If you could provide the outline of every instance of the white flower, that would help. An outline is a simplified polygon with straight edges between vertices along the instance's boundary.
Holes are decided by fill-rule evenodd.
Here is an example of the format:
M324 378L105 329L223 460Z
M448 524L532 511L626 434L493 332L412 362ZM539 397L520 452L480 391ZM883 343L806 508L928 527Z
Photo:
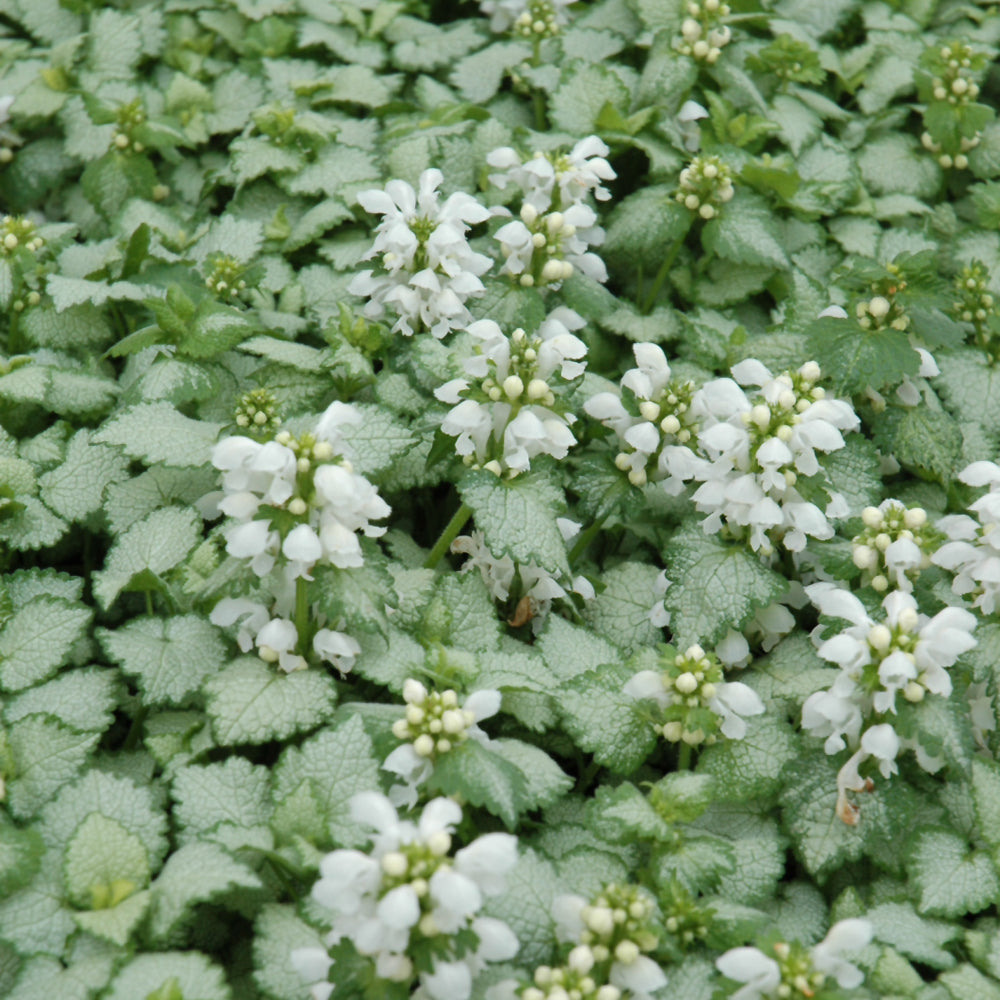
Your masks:
M626 372L621 381L621 387L635 397L638 413L627 411L619 395L607 392L595 394L584 405L584 411L614 430L623 446L615 462L634 485L641 487L648 481L660 481L668 495L678 495L703 462L688 445L695 439L698 426L692 408L694 384L672 379L670 367L661 348L653 343L638 343L632 346L637 367Z
M585 322L573 311L562 307L553 311L532 338L519 328L507 338L496 323L487 319L470 324L469 333L477 343L477 354L465 361L465 370L472 379L451 380L434 393L441 401L457 403L442 421L442 431L457 438L456 450L468 463L515 475L528 469L531 458L544 453L561 460L576 441L568 426L577 419L557 402L556 390L562 391L558 380L572 380L584 372L586 345L570 331L581 328Z
M716 960L716 967L722 975L736 982L746 984L731 995L730 1000L759 1000L766 997L773 997L781 982L781 971L777 962L767 956L757 948L747 946L728 950Z
M611 196L603 182L615 179L616 174L606 158L610 150L599 137L592 135L577 142L569 153L544 153L539 150L525 161L512 147L500 147L486 156L486 163L499 171L489 175L489 182L502 190L511 182L520 187L524 195L524 201L540 214L555 210L563 212L572 205L582 203L591 192L598 201L608 201Z
M810 952L814 969L828 976L832 976L841 988L850 989L857 987L863 982L864 974L843 956L858 952L869 944L873 935L873 929L869 920L858 918L853 918L840 921L832 926L823 941L813 947Z
M337 850L326 856L320 864L320 878L313 887L313 899L331 912L329 944L347 936L360 954L372 957L377 977L412 984L415 969L407 953L415 934L425 945L431 943L432 967L420 974L418 995L438 1000L463 1000L469 996L473 979L489 962L511 958L518 948L516 938L502 921L477 916L485 897L504 891L504 877L517 861L517 838L499 832L478 838L449 858L453 831L462 819L461 808L451 799L437 798L426 805L417 823L400 819L391 802L378 792L357 793L351 800L351 818L371 830L373 846L370 854L354 850ZM451 936L471 930L479 940L474 952L459 955ZM306 972L323 971L320 956L310 953L299 957L298 966Z
M770 554L776 541L791 553L804 550L808 536L825 540L834 534L828 519L846 514L848 505L828 484L815 452L832 452L845 446L842 432L856 430L860 422L847 402L827 398L823 389L816 385L821 370L811 361L797 371L775 377L758 361L748 359L733 367L733 374L739 384L760 387L749 397L733 380L721 379L705 384L692 400L691 411L700 421L698 444L709 460L696 465L692 477L702 483L693 495L697 509L708 515L702 525L708 533L725 527L747 540L752 548ZM796 486L799 476L820 477L827 500L824 509L805 499Z
M383 271L362 271L352 280L348 291L370 299L363 314L377 320L390 305L398 318L392 329L408 337L418 328L428 329L437 339L465 326L472 319L464 303L471 296L481 294L484 289L480 277L492 266L489 258L470 249L467 239L468 227L485 221L492 214L467 193L453 193L439 206L439 187L444 178L440 170L428 169L421 174L418 191L402 180L390 180L384 190L372 189L360 193L357 200L367 211L384 216L376 229L376 241L365 259L378 256Z
M533 16L529 0L481 0L480 9L483 13L490 16L490 29L496 33L504 33L513 30L522 36L530 38L534 35L548 37L557 33L559 29L570 22L565 9L577 0L545 0L544 6L545 10L542 20ZM535 30L536 23L541 25L541 30Z

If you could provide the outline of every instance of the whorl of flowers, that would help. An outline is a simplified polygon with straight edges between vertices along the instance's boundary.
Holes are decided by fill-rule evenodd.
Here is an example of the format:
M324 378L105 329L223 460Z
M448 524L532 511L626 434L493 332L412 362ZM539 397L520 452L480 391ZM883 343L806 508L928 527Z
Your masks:
M682 742L690 746L711 745L717 741L719 733L728 738L741 740L746 734L745 716L762 715L765 707L758 694L742 682L726 682L720 657L693 644L683 652L664 644L660 649L660 670L642 670L625 684L625 693L636 699L648 699L654 701L660 709L663 721L654 723L654 728L670 743Z
M832 978L841 989L852 989L860 986L865 975L850 959L868 945L873 935L873 928L869 920L853 918L835 923L822 941L808 949L797 941L789 942L778 940L767 946L768 954L756 947L740 947L727 951L716 960L716 967L722 975L742 986L730 995L731 1000L792 1000L812 997L829 986L828 980Z
M584 321L572 310L562 307L553 311L533 336L518 328L508 338L492 319L471 323L467 331L476 342L477 353L463 363L469 378L457 378L436 389L435 396L443 402L455 404L442 423L444 433L457 438L456 450L469 466L486 468L497 474L515 475L529 469L531 459L543 453L561 460L576 440L569 426L577 419L559 398L571 382L584 373L587 346L570 331L582 328Z
M452 834L462 819L462 808L451 799L437 798L426 805L418 821L401 820L391 802L378 792L363 792L352 797L351 818L371 830L371 851L341 850L326 855L320 864L320 877L311 890L314 900L330 912L327 948L347 939L358 953L373 960L375 978L418 987L415 996L437 1000L468 1000L474 979L489 962L511 959L517 952L518 942L510 928L500 920L479 915L485 897L499 894L505 889L505 876L517 861L517 838L505 833L484 834L451 856ZM292 951L292 963L303 979L311 983L314 1000L327 1000L333 991L338 970L325 949L303 948ZM419 969L412 958L420 955Z
M982 129L965 123L971 117L966 109L977 102L980 92L979 80L989 61L985 53L977 52L964 40L955 39L942 45L936 43L929 46L922 55L920 61L926 75L920 82L921 97L928 102L924 120L934 129L931 119L943 104L962 122L962 127L943 130L937 125L937 140L929 129L921 133L921 142L924 148L935 155L938 165L945 170L953 169L964 170L969 166L968 153L982 142ZM937 114L935 122L940 122L943 116Z
M776 542L792 553L804 550L807 536L825 540L834 534L828 519L847 515L847 505L841 496L828 488L816 452L828 453L844 447L843 432L855 431L860 423L849 402L828 398L818 382L821 372L815 361L775 378L761 362L749 358L731 369L736 381L721 378L706 384L696 395L697 412L706 414L697 441L709 460L700 464L694 478L702 483L693 496L697 509L709 515L702 524L708 533L723 528L747 540L752 548L770 554ZM799 476L819 478L829 499L824 511L803 497L796 487ZM760 387L749 395L739 386Z
M704 220L709 220L715 217L722 206L731 201L735 193L732 171L727 164L716 155L702 155L693 159L689 165L681 170L678 180L678 189L675 194L675 200Z
M614 462L634 486L642 487L649 481L660 481L668 494L678 495L695 472L697 459L689 444L697 438L698 420L691 407L695 387L693 383L672 378L669 365L661 348L651 342L632 345L637 367L622 375L620 394L606 392L595 394L583 404L585 412L614 430L622 445Z
M278 562L289 577L311 579L310 572L319 561L344 569L364 564L357 531L374 538L386 531L370 522L386 518L391 510L368 480L354 472L350 462L343 456L340 427L361 422L361 414L348 404L335 402L323 413L314 432L294 436L288 431L280 432L273 441L261 442L245 436L226 437L213 449L212 464L222 472L223 498L218 504L219 511L237 522L226 529L227 552L234 557L249 559L252 571L263 578Z
M407 336L423 328L439 339L456 329L462 329L472 318L464 303L471 296L483 293L484 287L479 277L491 268L491 259L470 249L467 238L469 227L485 221L492 214L469 194L456 192L439 205L443 173L435 168L422 172L417 192L404 180L389 180L384 190L372 189L361 192L357 197L364 210L384 217L377 227L375 243L364 259L377 258L381 268L358 273L349 286L349 292L370 299L363 311L367 318L380 319L389 307L398 317L392 329Z
M490 29L496 33L511 32L528 40L536 41L557 35L570 21L566 9L577 0L480 0L480 11L490 17Z
M386 530L370 522L387 517L391 510L368 480L357 474L343 454L341 427L360 422L362 416L350 405L335 402L323 413L314 431L295 437L285 430L268 442L239 435L225 438L215 446L211 462L222 471L223 494L217 508L234 522L224 529L229 556L248 560L251 571L262 579L277 570L270 582L272 600L266 604L249 598L224 598L214 607L209 620L221 627L238 626L237 643L245 653L256 647L261 658L289 672L307 667L305 642L292 619L298 583L311 580L314 566L325 563L341 569L364 565L357 532L376 538ZM354 639L318 621L321 626L312 636L312 652L344 671L350 670L361 648ZM262 432L277 417L268 396L250 393L239 401L237 415Z
M516 278L525 287L548 285L557 286L577 270L596 281L607 281L607 272L602 259L587 249L604 243L605 231L597 225L596 211L585 201L590 193L600 202L611 198L603 183L617 176L606 159L608 148L597 136L589 136L576 144L570 153L545 153L538 151L525 161L512 147L500 147L487 155L487 163L499 171L489 175L490 182L503 191L511 182L522 190L523 199L518 218L502 226L496 233L504 259L501 272Z
M573 946L564 963L555 967L543 966L535 970L533 985L523 988L520 994L522 1000L555 1000L574 995L574 990L589 1000L618 1000L626 995L636 1000L643 1000L667 983L661 967L646 954L656 948L658 941L656 904L645 890L633 885L611 884L589 901L577 895L558 896L554 902L553 909L559 940Z
M968 466L957 475L960 481L972 487L990 486L988 491L968 507L977 519L964 515L950 515L940 519L936 525L948 539L932 557L932 562L955 574L952 585L953 592L968 599L985 614L994 614L1000 607L1000 529L1000 466L991 462L979 461Z
M988 355L995 364L1000 346L997 342L1000 325L995 297L989 289L990 273L981 261L976 260L963 267L955 279L953 286L957 297L952 306L952 315L957 319L973 326L976 345Z
M678 51L697 60L712 65L719 59L722 49L731 41L732 35L730 28L722 22L731 12L729 4L718 0L692 0L685 5L686 17L681 25L681 40L677 47Z
M929 523L925 511L920 507L908 508L897 500L887 499L877 507L867 507L862 511L863 531L852 540L852 558L855 565L863 571L863 582L880 592L886 591L890 586L908 592L912 590L913 582L920 572L931 565L931 556L942 540L941 534Z
M391 790L390 797L396 805L408 804L412 807L417 801L416 788L431 775L435 761L469 739L486 741L486 734L477 726L479 722L496 714L501 705L501 694L496 690L484 689L472 693L460 704L455 690L430 691L418 680L411 678L404 683L403 698L406 704L404 715L392 725L392 734L403 743L389 754L383 765L385 769L400 776L405 783Z
M885 779L897 770L895 759L902 743L889 719L897 714L896 693L908 702L919 703L929 694L947 698L953 687L947 668L977 643L972 634L977 618L961 608L947 607L931 618L920 613L913 595L895 589L883 599L884 619L874 620L856 596L829 583L816 583L804 589L821 614L850 621L850 627L824 641L816 637L819 655L840 667L841 673L828 690L813 693L802 706L802 726L812 735L825 740L824 750L831 755L848 747L855 752L838 776L838 815L852 825L857 822L857 808L847 800L846 791L859 791L869 786L859 773L860 764L874 756ZM915 745L918 763L929 771L941 765Z

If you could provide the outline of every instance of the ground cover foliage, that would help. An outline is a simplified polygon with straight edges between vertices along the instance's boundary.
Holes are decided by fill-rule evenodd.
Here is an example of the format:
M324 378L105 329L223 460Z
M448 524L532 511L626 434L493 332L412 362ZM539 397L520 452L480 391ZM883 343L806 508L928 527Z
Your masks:
M13 1000L269 1000L374 998L611 1000L866 996L966 1000L1000 997L1000 734L997 723L1000 478L1000 126L995 115L1000 16L991 2L823 0L489 0L481 4L315 0L0 0L0 894L0 994Z

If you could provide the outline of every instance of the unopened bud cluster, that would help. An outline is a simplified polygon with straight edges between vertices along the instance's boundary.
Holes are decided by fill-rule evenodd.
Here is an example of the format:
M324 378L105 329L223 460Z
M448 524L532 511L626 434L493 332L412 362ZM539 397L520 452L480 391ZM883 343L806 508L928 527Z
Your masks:
M653 899L642 889L632 885L611 884L589 902L580 897L559 897L556 901L558 923L562 924L559 936L572 946L563 963L557 966L540 966L535 971L532 985L524 987L520 993L521 1000L620 1000L624 996L656 990L666 981L656 964L644 954L657 947L658 937L653 931L656 909Z
M0 223L0 242L5 256L9 256L22 247L32 253L38 252L44 246L44 240L38 234L35 224L25 217L5 215Z
M662 435L661 447L675 443L686 445L697 435L698 423L691 411L691 402L697 387L690 381L671 380L661 390L655 399L638 400L638 415L645 421L656 426ZM615 456L615 465L620 471L627 472L630 484L642 487L659 467L659 450L647 454L644 448L636 448L625 438L622 451ZM637 454L644 460L642 466L636 463Z
M951 109L955 127L949 130L941 126L941 116L935 111L936 136L925 130L921 136L922 146L935 155L942 169L966 169L969 165L967 153L980 144L982 132L976 126L984 120L972 110L980 94L978 79L987 64L985 54L974 52L968 44L960 40L954 40L941 46L932 46L924 52L921 61L930 78L921 88L921 95L928 103L928 112L945 104Z
M562 212L539 213L533 205L525 203L520 210L520 217L530 235L530 261L519 276L519 283L524 287L562 283L574 273L574 265L564 258L564 243L576 236L576 227L566 220ZM516 253L516 249L505 243L501 243L501 251L508 260Z
M686 4L687 16L681 24L681 39L677 51L712 66L719 59L722 49L731 41L732 35L731 30L721 21L731 13L730 5L719 0L703 0L699 3L693 1Z
M710 705L717 697L719 684L725 681L722 666L716 657L696 644L681 652L673 653L672 649L661 659L663 688L671 695L671 703L665 710L666 721L655 727L667 741L674 743L682 742L691 746L712 745L717 741L718 716Z
M240 397L235 407L234 420L235 424L253 437L269 437L275 432L282 422L277 401L273 393L264 387L246 392Z
M412 678L405 682L403 692L406 708L404 717L393 724L392 732L397 739L411 742L417 755L423 758L432 758L445 753L468 738L468 730L475 724L476 718L475 712L460 706L457 693L451 689L429 692L423 684Z
M138 99L120 107L117 115L117 119L110 146L112 150L124 153L142 153L145 148L142 142L135 138L133 134L134 130L145 124L147 115Z
M989 274L985 266L979 261L975 261L963 267L953 283L958 298L953 302L953 315L960 321L972 324L975 331L976 344L995 361L1000 353L1000 345L995 344L990 322L997 316L995 297L989 290Z
M919 639L920 619L916 608L906 606L900 611L895 624L890 621L876 623L869 628L866 639L871 662L863 667L860 686L868 690L877 690L883 686L879 670L882 662L897 653L902 653L911 664L916 664L915 650ZM928 689L921 674L904 685L901 692L906 701L916 703L922 701Z
M907 289L907 281L902 278L900 270L897 265L889 264L886 269L894 276L890 279L873 282L870 289L875 293L870 299L863 299L856 304L855 313L862 328L868 330L881 330L889 328L899 331L905 331L909 328L910 320L896 296Z
M821 369L815 361L809 361L794 372L786 372L774 379L781 387L771 401L758 402L742 414L742 419L748 430L751 441L751 453L755 454L772 437L786 444L792 441L795 428L802 423L803 417L813 404L825 399L826 393L824 388L815 384L821 376ZM786 485L794 486L797 481L797 473L789 466L784 472ZM760 464L757 458L754 463Z
M552 37L558 34L560 30L560 21L557 10L549 0L530 0L526 8L516 19L513 24L512 31L519 36L529 39L539 39Z
M659 902L662 915L662 925L670 937L671 941L683 951L696 947L708 937L713 910L698 904L693 896L679 882L674 882L661 894Z
M245 269L243 265L228 255L221 255L214 258L211 271L205 279L205 286L215 294L223 298L236 299L248 286L242 276Z
M697 157L680 173L678 190L675 195L676 201L705 220L713 219L717 214L720 207L734 198L734 189L731 170L718 156L706 155Z
M863 581L881 593L891 586L902 586L908 591L913 580L931 564L931 556L944 537L928 522L926 512L920 507L908 508L896 500L887 500L878 507L866 507L861 514L865 527L864 531L852 540L852 558L855 565L864 572Z

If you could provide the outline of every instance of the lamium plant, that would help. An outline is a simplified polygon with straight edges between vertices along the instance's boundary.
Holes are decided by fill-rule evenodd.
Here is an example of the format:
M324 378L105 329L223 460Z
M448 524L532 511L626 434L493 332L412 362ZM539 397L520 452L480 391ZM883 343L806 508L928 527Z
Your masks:
M404 0L0 0L0 998L26 1000L992 1000L1000 994L1000 145L1000 6L987 0L488 0L459 4Z

